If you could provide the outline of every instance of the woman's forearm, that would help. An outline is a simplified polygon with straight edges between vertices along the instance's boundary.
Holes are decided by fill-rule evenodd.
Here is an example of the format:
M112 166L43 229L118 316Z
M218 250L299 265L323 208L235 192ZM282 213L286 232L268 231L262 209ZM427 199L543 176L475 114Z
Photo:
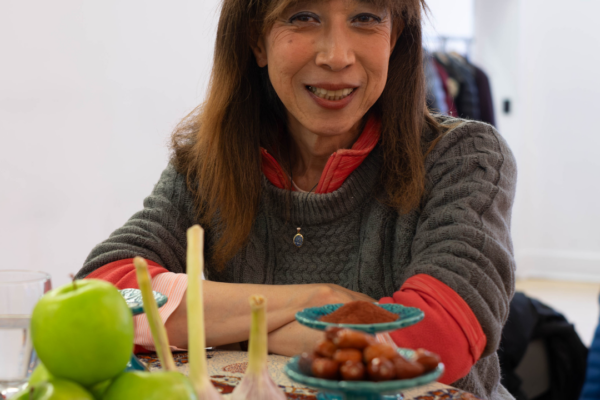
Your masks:
M272 351L281 354L295 354L298 347L297 340L309 340L311 331L294 322L296 312L305 308L334 303L346 303L353 300L376 301L361 293L355 292L333 284L269 285L223 283L219 282L204 281L204 307L206 338L206 346L218 346L247 340L249 336L250 318L250 308L248 300L251 295L260 294L267 298L267 310L268 332L273 332L283 327L286 328L273 335L274 347ZM171 345L181 348L187 348L187 304L184 297L180 305L165 323ZM301 332L308 332L306 337L302 336ZM293 337L297 339L288 340Z
M205 282L205 309L207 346L214 346L247 340L249 336L249 331L251 318L249 300L250 295L260 294L267 298L268 332L275 330L293 321L296 313L311 303L318 304L319 293L322 292L319 285L271 285L237 284L214 282Z
M251 295L260 294L267 298L268 328L269 333L293 321L296 313L306 307L315 306L327 303L331 292L326 285L272 285L238 284L204 281L204 309L207 346L217 346L247 340L249 336L250 318L250 308L248 300ZM185 295L179 306L166 322L166 326L171 344L180 348L187 348L187 305Z

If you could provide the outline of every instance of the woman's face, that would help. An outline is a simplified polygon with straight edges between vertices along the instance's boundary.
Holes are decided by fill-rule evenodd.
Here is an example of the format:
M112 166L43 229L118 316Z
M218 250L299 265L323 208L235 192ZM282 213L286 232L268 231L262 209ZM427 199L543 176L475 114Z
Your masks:
M274 88L287 110L290 126L299 124L313 133L330 136L346 133L359 124L361 119L381 95L386 82L389 58L399 32L398 26L393 31L391 17L386 9L381 9L364 1L350 0L338 0L320 1L300 1L283 12L267 34L253 49L259 66L268 65L269 76Z

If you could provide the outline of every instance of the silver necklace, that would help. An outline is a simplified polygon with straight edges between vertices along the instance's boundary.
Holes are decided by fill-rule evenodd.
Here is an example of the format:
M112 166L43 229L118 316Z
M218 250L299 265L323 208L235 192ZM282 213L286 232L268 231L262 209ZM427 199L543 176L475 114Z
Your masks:
M295 236L293 238L293 243L296 247L301 248L304 242L304 237L301 233L301 227L297 227L297 232ZM317 186L318 182L312 188L306 194L307 199L308 197ZM290 180L293 186L296 186L293 181L293 176L291 173L290 178ZM305 202L303 202L302 207L303 212L304 210Z

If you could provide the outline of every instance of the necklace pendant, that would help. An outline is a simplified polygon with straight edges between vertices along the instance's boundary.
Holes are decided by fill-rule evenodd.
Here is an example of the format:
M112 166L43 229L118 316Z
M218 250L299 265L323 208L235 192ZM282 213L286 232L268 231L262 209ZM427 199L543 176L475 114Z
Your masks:
M303 235L300 232L301 228L299 226L297 229L297 233L293 238L293 242L295 246L299 248L303 245L304 239Z

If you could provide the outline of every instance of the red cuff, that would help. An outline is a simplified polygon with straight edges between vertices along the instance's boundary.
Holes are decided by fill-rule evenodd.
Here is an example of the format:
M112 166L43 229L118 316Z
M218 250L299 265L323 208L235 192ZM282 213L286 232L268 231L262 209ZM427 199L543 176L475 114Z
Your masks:
M107 281L111 283L119 289L132 288L138 288L137 278L134 265L133 264L133 258L113 262L105 265L97 269L88 275L85 279L99 279ZM156 275L170 271L149 260L146 260L148 264L148 268L151 278L154 278ZM139 345L134 345L134 354L152 352Z
M97 269L88 275L85 279L99 279L107 281L115 285L118 289L133 288L138 288L137 279L133 262L133 258L113 262L105 265ZM149 273L152 278L161 273L169 272L168 270L151 261L147 260Z
M440 281L428 275L420 274L409 278L400 289L391 297L381 298L380 303L396 303L421 309L425 313L425 318L414 326L391 332L390 335L399 347L412 348L423 348L439 354L447 369L439 382L450 384L467 375L471 368L480 357L485 347L487 339L476 317L466 302L452 289Z

